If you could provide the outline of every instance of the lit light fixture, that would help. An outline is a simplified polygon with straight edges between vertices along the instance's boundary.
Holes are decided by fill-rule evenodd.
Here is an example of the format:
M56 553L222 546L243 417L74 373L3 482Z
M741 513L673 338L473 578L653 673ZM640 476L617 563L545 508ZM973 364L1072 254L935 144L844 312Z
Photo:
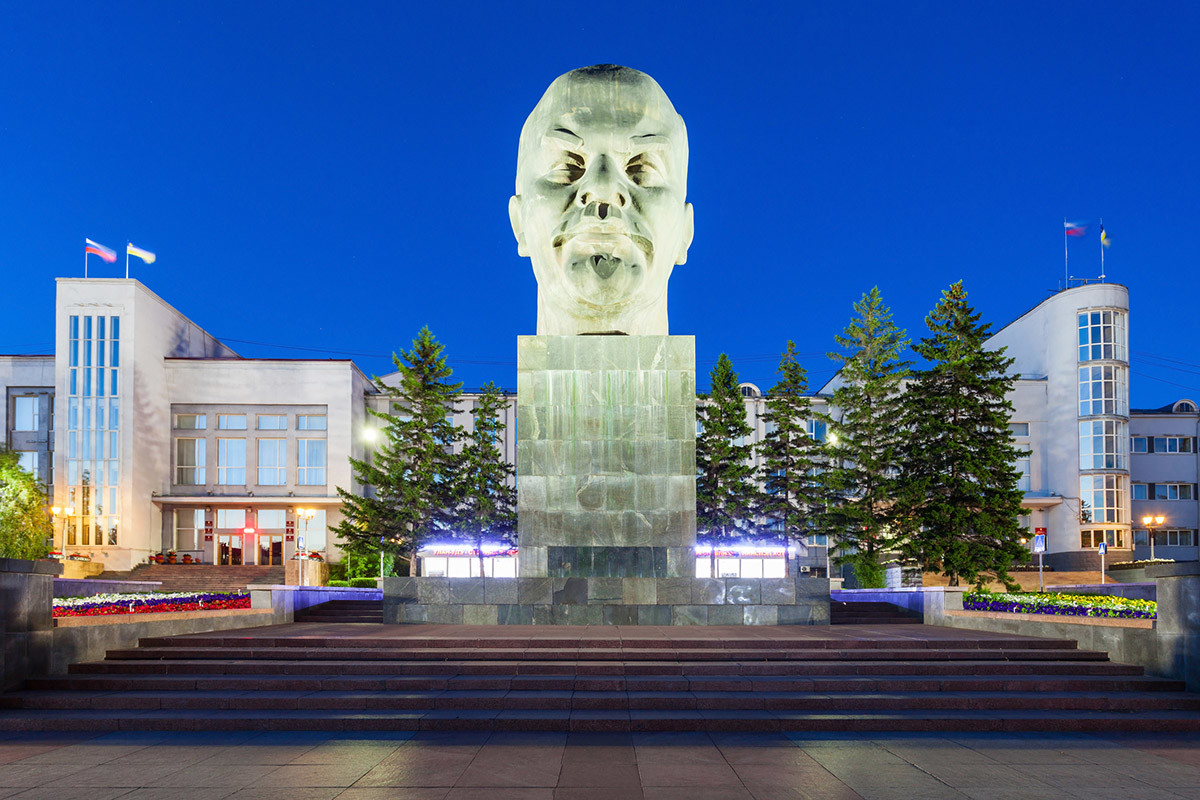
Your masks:
M1161 527L1166 519L1164 515L1146 515L1142 517L1142 521L1148 530L1148 536L1150 547L1150 557L1151 561L1155 560L1155 532L1156 528Z
M243 529L243 533L246 534L253 534L256 530L252 527L244 527Z
M370 443L375 443L379 438L380 431L376 428L371 426L364 426L363 435L364 440Z

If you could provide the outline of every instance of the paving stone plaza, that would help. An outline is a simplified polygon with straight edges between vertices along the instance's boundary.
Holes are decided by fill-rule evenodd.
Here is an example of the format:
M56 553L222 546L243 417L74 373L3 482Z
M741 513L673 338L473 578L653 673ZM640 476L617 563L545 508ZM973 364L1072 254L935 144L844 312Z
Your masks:
M119 733L61 733L0 736L0 797L106 800L385 800L901 800L905 798L1039 800L1050 798L1171 800L1200 797L1200 739L1197 735L949 734L715 734L697 733L597 734L484 732L331 734L307 732L253 733Z

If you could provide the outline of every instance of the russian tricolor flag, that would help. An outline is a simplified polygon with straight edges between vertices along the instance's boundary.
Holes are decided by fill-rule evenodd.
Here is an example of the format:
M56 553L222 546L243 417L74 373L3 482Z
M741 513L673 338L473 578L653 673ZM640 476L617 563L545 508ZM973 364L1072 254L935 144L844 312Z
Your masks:
M89 239L85 239L85 254L94 254L100 256L106 263L115 263L117 256L115 251Z
M1087 225L1083 224L1064 221L1064 234L1067 236L1081 237L1086 235Z

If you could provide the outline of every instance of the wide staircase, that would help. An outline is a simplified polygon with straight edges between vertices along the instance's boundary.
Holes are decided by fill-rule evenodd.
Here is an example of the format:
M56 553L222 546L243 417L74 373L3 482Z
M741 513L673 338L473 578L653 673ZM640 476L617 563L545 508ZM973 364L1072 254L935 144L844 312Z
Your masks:
M129 571L106 571L95 577L100 580L157 581L162 583L160 590L165 592L188 591L209 591L220 592L244 590L249 584L282 584L284 580L284 566L229 566L205 564L142 564Z
M296 622L345 623L368 623L381 624L383 620L382 600L334 600L312 606L296 612L294 616Z
M1156 731L1200 730L1200 695L1186 693L1181 682L1145 677L1141 668L1111 663L1104 653L1079 650L1074 642L912 625L723 628L507 627L362 625L312 622L143 640L137 648L110 651L102 662L74 664L67 675L28 680L24 689L0 696L0 730L272 730L489 729L601 731L707 730L712 731Z
M832 600L830 604L830 624L836 625L883 624L919 624L923 621L920 615L886 602L847 602Z

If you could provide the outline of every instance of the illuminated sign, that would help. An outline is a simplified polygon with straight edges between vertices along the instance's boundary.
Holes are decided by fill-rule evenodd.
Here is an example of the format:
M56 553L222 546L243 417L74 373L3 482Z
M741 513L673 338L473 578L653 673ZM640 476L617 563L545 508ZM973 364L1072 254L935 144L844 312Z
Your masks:
M473 545L445 543L429 545L420 549L417 554L422 557L436 556L461 557L480 557L480 552ZM508 545L496 544L483 544L481 554L485 557L512 557L518 554L517 548Z
M693 552L697 557L738 558L783 558L787 555L795 555L796 551L794 547L787 548L777 545L749 544L718 546L715 550L709 545L696 545Z

